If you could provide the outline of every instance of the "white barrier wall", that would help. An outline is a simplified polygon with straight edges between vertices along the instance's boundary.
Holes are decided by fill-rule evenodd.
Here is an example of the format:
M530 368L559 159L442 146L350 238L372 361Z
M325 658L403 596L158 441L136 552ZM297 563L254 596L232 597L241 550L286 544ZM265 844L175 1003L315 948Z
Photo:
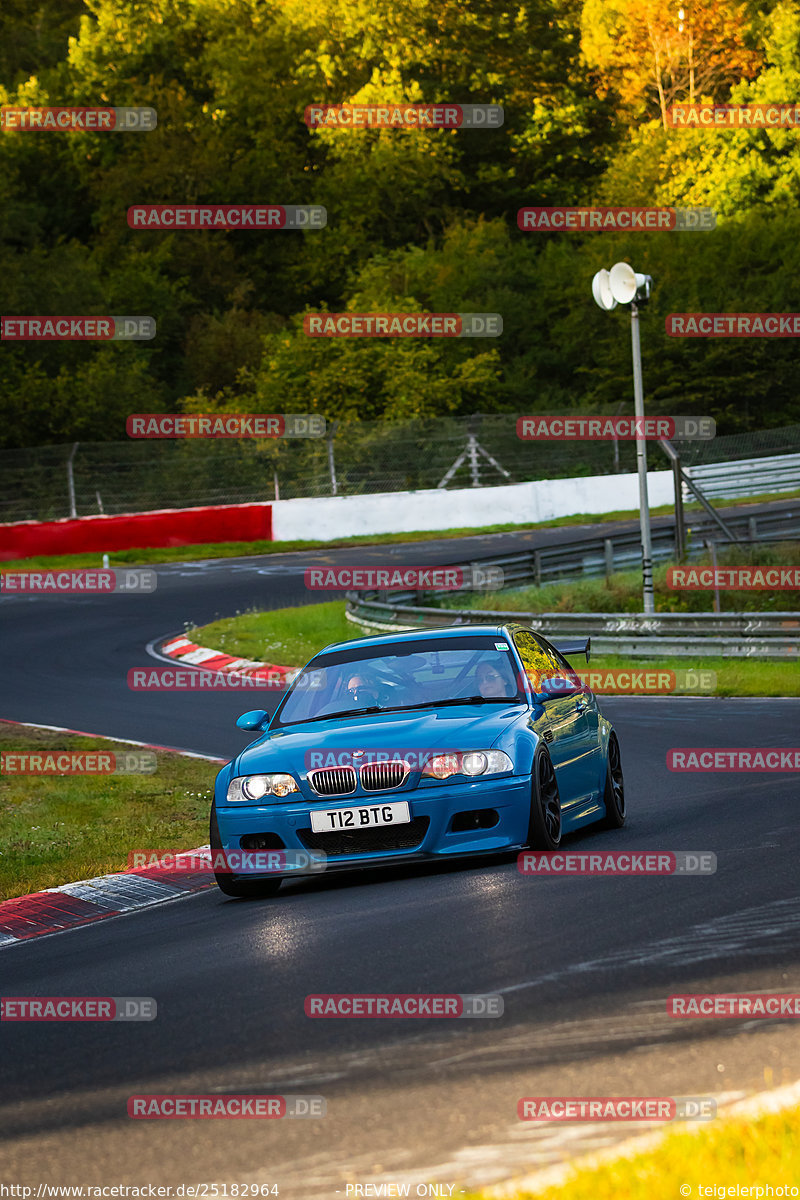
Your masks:
M509 523L535 523L583 513L596 514L638 508L638 476L634 473L538 481L496 487L452 490L437 489L356 496L304 498L273 502L273 539L278 540L312 539L325 541L349 536L441 530ZM649 503L652 507L674 503L673 477L670 470L648 472Z

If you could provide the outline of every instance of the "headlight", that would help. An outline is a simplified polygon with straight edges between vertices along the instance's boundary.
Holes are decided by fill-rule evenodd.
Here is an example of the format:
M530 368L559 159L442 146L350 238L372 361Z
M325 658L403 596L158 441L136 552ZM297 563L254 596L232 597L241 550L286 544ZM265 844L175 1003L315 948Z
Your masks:
M507 772L513 769L512 759L503 752L488 750L441 755L431 758L423 769L422 775L440 779L444 779L454 775L462 774L468 776L489 775Z
M471 776L475 775L479 775L485 772L487 767L487 756L481 752L470 752L462 756L462 769L463 773Z
M241 787L243 796L248 799L253 800L259 800L272 789L266 776L253 776L242 779Z
M289 794L299 792L299 788L294 778L287 774L268 774L234 778L230 781L226 798L228 802L255 802L264 798L274 797L279 798Z
M459 774L459 756L454 754L436 756L430 759L426 764L423 770L422 774L436 778L443 779L455 774Z

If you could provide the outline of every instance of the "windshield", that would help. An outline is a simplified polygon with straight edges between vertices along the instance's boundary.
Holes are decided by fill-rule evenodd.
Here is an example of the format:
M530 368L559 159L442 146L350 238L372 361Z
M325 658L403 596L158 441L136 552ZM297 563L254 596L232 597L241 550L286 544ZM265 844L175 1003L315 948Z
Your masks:
M515 664L508 642L501 636L480 636L406 640L394 646L354 647L317 656L297 677L282 706L278 709L271 727L336 717L345 718L378 711L399 711L470 702L505 704L526 699L515 674Z

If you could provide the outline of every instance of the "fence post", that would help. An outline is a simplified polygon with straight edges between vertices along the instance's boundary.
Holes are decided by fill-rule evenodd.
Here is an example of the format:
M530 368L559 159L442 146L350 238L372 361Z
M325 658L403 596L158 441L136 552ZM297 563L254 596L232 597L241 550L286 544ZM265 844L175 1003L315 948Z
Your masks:
M614 573L614 549L612 539L604 538L605 564L605 569L606 581Z
M720 590L717 581L716 571L717 567L716 545L713 541L706 539L706 545L710 553L714 575L715 588L714 589L714 613L721 613L720 594Z
M468 448L472 486L473 488L480 487L478 454L477 447L477 439L474 433L468 434Z
M678 562L683 562L685 557L686 545L685 525L682 489L682 472L680 456L676 456L672 463L675 499L674 503L675 515L675 531L676 555Z
M67 476L69 497L70 509L70 518L74 519L77 517L73 467L73 463L74 457L80 443L76 442L73 446L67 462Z
M675 521L675 550L677 562L683 562L686 550L686 534L683 504L682 482L684 475L679 454L667 439L659 439L659 444L671 463L673 476ZM687 476L687 484L691 485Z
M338 494L333 445L333 440L339 422L335 421L331 424L327 439L328 462L331 487L331 493L334 497Z

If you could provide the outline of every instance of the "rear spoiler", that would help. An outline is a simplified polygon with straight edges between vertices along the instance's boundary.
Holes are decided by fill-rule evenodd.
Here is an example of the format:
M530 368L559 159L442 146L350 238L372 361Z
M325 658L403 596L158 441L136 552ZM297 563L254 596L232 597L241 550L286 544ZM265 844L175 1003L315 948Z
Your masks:
M587 663L589 663L591 638L579 638L575 639L571 639L552 641L551 644L562 654L568 658L574 655L581 655L585 653Z

